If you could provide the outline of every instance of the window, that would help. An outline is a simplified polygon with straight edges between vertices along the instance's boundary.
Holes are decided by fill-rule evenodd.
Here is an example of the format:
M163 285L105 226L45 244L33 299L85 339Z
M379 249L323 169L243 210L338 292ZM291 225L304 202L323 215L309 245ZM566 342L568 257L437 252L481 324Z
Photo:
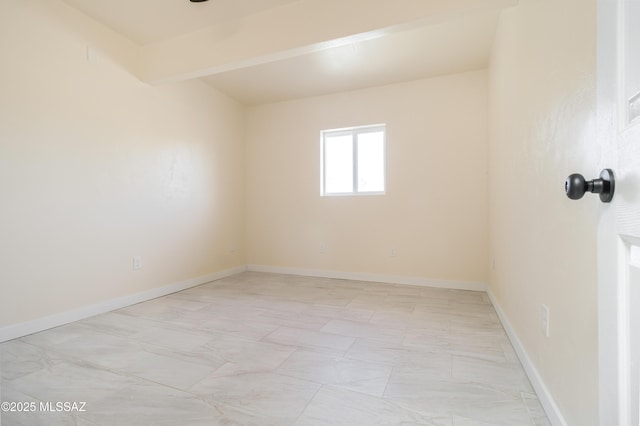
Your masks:
M321 195L325 196L338 195L384 194L385 190L385 125L376 125L343 129L327 130L321 132Z

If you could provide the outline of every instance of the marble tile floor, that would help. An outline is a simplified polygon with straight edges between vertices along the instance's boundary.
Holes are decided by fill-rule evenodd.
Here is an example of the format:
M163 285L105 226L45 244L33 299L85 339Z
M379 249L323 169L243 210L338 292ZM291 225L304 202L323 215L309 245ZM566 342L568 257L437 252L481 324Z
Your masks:
M26 425L320 425L541 426L550 424L485 293L353 281L246 272L164 297L0 344L0 401L17 411L0 412L1 426Z

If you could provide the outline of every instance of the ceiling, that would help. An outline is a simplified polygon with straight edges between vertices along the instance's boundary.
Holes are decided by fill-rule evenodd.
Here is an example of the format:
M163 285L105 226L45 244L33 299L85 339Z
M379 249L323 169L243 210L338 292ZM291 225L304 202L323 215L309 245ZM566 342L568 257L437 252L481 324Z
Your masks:
M142 45L158 42L189 33L208 26L238 19L297 0L213 0L200 3L192 3L187 0L62 0L66 3L98 21L103 23L135 42Z
M367 32L367 36L325 41L321 48L303 49L290 49L285 55L280 52L254 60L246 57L241 63L213 68L202 67L203 71L190 74L247 105L253 105L364 88L480 69L487 67L500 12L507 3L513 4L515 0L492 0L501 7L470 8L463 13L455 13L445 19L427 19L421 17L407 25L398 25ZM68 4L116 31L143 47L174 43L195 34L204 34L203 29L236 23L259 22L247 20L265 13L288 12L287 7L296 7L316 1L320 2L329 0L213 0L202 3L191 3L187 0L62 0ZM296 27L297 35L301 35L306 25L298 23ZM419 0L423 2L444 3L452 0ZM210 51L215 52L216 43L212 42ZM314 17L307 18L311 28Z
M389 34L382 37L332 48L269 63L221 73L203 78L205 82L227 93L242 102L251 105L377 86L429 77L487 68L498 17L496 12Z

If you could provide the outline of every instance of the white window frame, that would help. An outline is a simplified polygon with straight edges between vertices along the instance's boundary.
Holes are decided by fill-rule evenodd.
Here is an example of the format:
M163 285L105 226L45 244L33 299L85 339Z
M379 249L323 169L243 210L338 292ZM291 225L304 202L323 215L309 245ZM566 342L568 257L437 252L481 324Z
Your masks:
M386 192L386 134L386 124L377 124L373 125L369 125L345 128L322 130L320 139L321 151L321 163L320 167L321 173L320 186L321 184L320 192L321 196L357 196L384 195ZM352 138L353 157L352 155L353 187L353 192L342 192L334 193L325 191L326 184L325 179L326 174L325 171L325 140L327 136L345 136L349 134ZM382 168L383 180L383 191L358 191L358 147L356 142L358 134L372 133L381 131L383 134L383 164Z

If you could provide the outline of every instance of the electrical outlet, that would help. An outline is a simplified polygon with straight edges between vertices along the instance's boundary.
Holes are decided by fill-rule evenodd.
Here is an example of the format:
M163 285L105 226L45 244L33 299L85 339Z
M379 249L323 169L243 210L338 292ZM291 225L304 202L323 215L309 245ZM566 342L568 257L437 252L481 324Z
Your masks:
M141 256L134 256L133 258L132 267L134 271L141 270L142 268L142 260Z
M545 337L549 337L549 309L545 304L541 304L541 330L543 334Z
M397 255L397 249L395 247L391 247L389 252L389 256L392 257L396 257Z
M325 253L325 245L324 243L320 243L319 246L319 251L321 254Z

